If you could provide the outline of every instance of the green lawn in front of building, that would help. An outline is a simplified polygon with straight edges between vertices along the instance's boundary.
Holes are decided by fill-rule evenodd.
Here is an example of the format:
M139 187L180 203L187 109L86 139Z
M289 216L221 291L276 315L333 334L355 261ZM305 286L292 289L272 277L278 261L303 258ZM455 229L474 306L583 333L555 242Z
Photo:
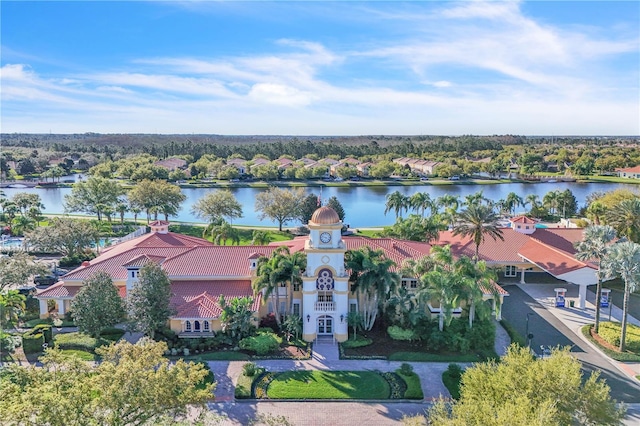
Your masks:
M274 378L270 383L267 390L268 397L272 399L388 399L390 395L390 385L379 373L367 371L316 371L289 371L276 374Z

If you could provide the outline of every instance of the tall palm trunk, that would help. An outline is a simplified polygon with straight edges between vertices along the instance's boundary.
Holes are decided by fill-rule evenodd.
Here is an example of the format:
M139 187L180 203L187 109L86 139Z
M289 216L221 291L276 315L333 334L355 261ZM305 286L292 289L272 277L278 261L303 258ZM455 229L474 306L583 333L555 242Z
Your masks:
M619 352L624 352L626 348L626 333L627 325L628 309L628 305L630 294L630 290L629 286L625 282L625 290L623 304L623 314L621 324L621 337L619 347Z
M594 330L597 335L599 331L600 318L601 306L602 288L602 284L600 279L599 270L598 271L598 278L596 292L596 304L595 317Z

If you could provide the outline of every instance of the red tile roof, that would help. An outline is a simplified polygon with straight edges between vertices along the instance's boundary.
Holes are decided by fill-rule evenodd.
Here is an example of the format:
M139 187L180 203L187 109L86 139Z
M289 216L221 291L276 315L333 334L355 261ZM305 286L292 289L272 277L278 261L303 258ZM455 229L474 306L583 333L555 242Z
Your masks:
M635 173L640 173L640 165L636 166L627 168L616 168L617 173L618 172Z
M60 281L55 284L47 288L42 290L38 290L37 297L48 298L74 298L78 292L81 288L81 286L71 286L65 285L65 281Z
M129 268L142 267L147 264L151 262L160 263L166 259L165 257L161 256L156 256L143 254L133 258L121 266Z
M536 223L536 221L526 216L522 215L523 216L518 216L511 219L510 218L510 222L515 223L534 224Z
M535 239L530 239L519 251L520 255L538 266L552 275L557 276L587 267L592 268L592 266L580 261L576 260L574 256L563 251L543 243Z
M253 292L250 280L208 280L206 281L173 281L171 285L171 290L173 294L171 301L171 305L175 308L177 312L174 318L198 318L209 319L219 317L222 312L219 302L220 295L224 295L227 300L231 298L240 297L253 297ZM251 308L252 311L258 311L261 301L261 295L259 292L254 299Z

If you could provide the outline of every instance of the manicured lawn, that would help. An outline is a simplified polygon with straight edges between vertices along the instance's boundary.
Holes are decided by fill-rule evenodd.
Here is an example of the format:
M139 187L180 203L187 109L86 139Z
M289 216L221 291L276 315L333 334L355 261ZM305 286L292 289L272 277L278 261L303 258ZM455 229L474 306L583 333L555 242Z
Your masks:
M75 357L80 359L84 361L98 361L100 358L96 355L90 352L85 351L76 349L64 349L63 348L62 353L70 357Z
M415 373L410 373L410 375L406 375L401 373L399 368L396 372L405 382L407 386L404 397L406 399L423 399L424 395L422 390L419 376Z
M387 399L390 395L390 388L388 383L379 373L364 371L289 371L277 374L268 387L267 392L268 397L274 399Z

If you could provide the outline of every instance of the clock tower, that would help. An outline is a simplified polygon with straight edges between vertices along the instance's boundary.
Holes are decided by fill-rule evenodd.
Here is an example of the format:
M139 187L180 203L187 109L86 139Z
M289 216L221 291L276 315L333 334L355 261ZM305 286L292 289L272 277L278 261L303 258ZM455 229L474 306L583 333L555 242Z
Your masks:
M348 326L347 322L349 295L348 277L345 271L344 262L344 256L346 249L341 233L342 224L337 213L331 207L323 206L316 210L308 224L310 235L305 244L305 252L307 256L307 266L303 281L303 299L302 304L303 338L307 341L313 341L316 337L328 336L334 338L338 341L345 341L348 337Z

